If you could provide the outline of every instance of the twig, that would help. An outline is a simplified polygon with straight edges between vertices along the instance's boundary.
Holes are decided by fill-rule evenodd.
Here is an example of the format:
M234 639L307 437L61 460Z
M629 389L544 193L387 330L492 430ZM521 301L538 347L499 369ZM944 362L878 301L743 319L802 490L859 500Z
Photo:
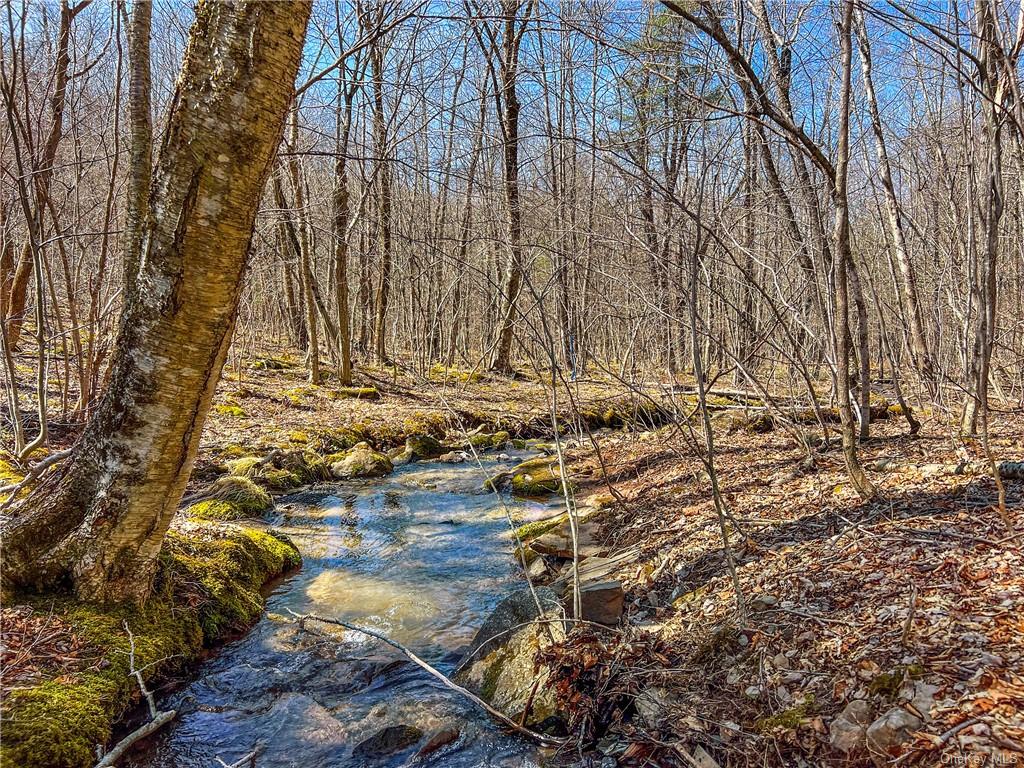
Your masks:
M19 482L0 487L0 494L9 494L9 498L0 505L1 510L14 502L18 492L31 483L48 468L56 464L71 454L71 449L66 449L55 452L33 465L28 474Z
M176 717L176 709L158 713L158 714L148 722L125 737L105 755L95 768L112 768L116 763L135 742L151 734Z
M298 614L291 609L286 609L299 620L300 627L305 628L305 621L314 621L341 626L379 640L395 648L404 654L414 663L442 682L446 686L461 694L507 726L543 746L560 746L566 742L565 738L555 737L539 733L519 724L464 687L460 686L401 644L380 633L336 619L313 614Z
M912 630L913 619L915 618L917 603L917 587L915 583L911 588L910 603L908 613L903 629L901 639L901 645L906 647Z

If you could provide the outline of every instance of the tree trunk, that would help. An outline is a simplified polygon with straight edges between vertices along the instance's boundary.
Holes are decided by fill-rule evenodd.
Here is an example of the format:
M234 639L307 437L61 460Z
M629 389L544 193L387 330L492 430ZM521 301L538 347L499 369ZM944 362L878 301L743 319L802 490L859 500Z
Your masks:
M143 0L134 0L129 28L129 82L130 164L125 233L123 244L125 297L130 297L134 291L138 268L138 257L141 252L141 237L148 214L148 199L152 173L151 60L150 62L152 4Z
M109 387L64 468L39 485L0 527L5 543L4 587L48 588L70 585L78 598L142 602L149 591L158 553L185 486L231 338L259 199L281 137L284 118L292 95L311 2L286 3L200 3L190 35L148 204L152 213L144 229L136 295L130 297L121 322Z

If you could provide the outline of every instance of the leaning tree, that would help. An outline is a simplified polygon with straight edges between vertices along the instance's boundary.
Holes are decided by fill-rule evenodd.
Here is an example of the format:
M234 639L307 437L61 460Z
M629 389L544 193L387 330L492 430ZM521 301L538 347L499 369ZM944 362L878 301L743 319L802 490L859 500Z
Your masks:
M2 523L4 587L47 588L66 586L83 599L143 601L150 589L157 556L186 484L232 335L257 207L282 134L283 120L293 94L311 2L206 2L199 3L150 189L147 213L129 261L138 265L121 323L107 392L64 465L33 490Z

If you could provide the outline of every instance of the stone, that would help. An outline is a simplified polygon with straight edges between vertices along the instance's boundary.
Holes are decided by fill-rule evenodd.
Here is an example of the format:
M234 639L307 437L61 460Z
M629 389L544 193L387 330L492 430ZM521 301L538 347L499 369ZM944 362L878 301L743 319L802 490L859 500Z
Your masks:
M387 756L406 749L419 741L423 735L423 731L413 726L403 725L387 726L358 744L353 751L353 757L372 758Z
M468 458L467 454L462 451L450 451L439 456L437 461L452 464L457 464L465 462Z
M477 632L470 646L469 652L452 675L454 682L465 687L507 715L518 721L525 715L524 724L531 728L553 717L560 717L550 670L544 667L536 668L535 659L537 651L563 639L566 634L559 620L561 609L556 594L544 586L535 590L544 612L540 615L529 589L518 590L501 601ZM530 623L542 618L545 623Z
M333 477L340 479L379 477L389 474L393 471L394 466L391 460L387 455L374 451L367 443L359 443L346 453L343 458L332 463L330 469Z
M420 758L425 757L454 742L460 737L460 731L456 728L446 728L435 732L428 740L418 751L416 756Z
M787 670L791 668L791 662L783 653L779 653L772 660L774 666L780 670Z
M872 717L872 708L868 701L856 700L850 702L834 720L830 726L829 736L830 746L848 756L864 750L867 727Z
M667 719L671 716L671 708L679 699L665 688L653 686L644 690L634 699L637 715L642 725L651 729L658 728Z
M867 746L873 760L878 765L886 765L897 753L897 748L911 739L913 732L922 726L922 720L901 707L894 707L875 720L867 729L866 736Z
M548 573L548 568L542 557L536 557L528 564L526 571L528 577L533 581L534 581L544 578Z
M582 583L580 591L581 615L582 620L609 625L618 624L621 619L624 603L624 591L622 583L617 580ZM571 586L567 588L565 598L572 613L573 597Z
M411 461L436 459L447 452L446 447L434 437L427 435L413 435L406 439L404 455Z
M570 560L573 556L572 538L568 520L557 528L541 535L531 541L529 547L539 554L551 556ZM607 548L598 543L599 535L599 528L596 523L580 522L577 527L577 549L581 558L599 556L607 553Z

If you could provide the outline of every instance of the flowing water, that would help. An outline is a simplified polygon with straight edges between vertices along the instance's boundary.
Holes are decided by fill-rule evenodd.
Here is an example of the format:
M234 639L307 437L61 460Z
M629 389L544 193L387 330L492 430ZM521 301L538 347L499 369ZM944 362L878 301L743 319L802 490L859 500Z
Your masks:
M277 527L289 535L303 553L304 567L272 589L265 616L246 637L225 647L199 670L198 679L161 702L161 708L178 708L179 716L132 764L137 767L202 768L234 763L255 752L255 758L241 764L258 768L376 766L539 766L541 759L533 745L503 732L475 707L406 660L400 652L358 633L343 630L303 632L292 622L287 610L331 616L380 632L400 642L443 671L450 671L490 610L519 580L512 556L511 536L502 503L491 493L481 493L482 476L475 464L452 465L430 462L399 467L393 475L380 479L324 484L278 500ZM517 521L544 518L557 511L553 505L505 499ZM423 733L392 729L392 745L411 742L389 753L357 746L391 726L409 726ZM433 735L442 731L455 740L428 755L416 755ZM487 473L524 457L507 457L483 456Z

